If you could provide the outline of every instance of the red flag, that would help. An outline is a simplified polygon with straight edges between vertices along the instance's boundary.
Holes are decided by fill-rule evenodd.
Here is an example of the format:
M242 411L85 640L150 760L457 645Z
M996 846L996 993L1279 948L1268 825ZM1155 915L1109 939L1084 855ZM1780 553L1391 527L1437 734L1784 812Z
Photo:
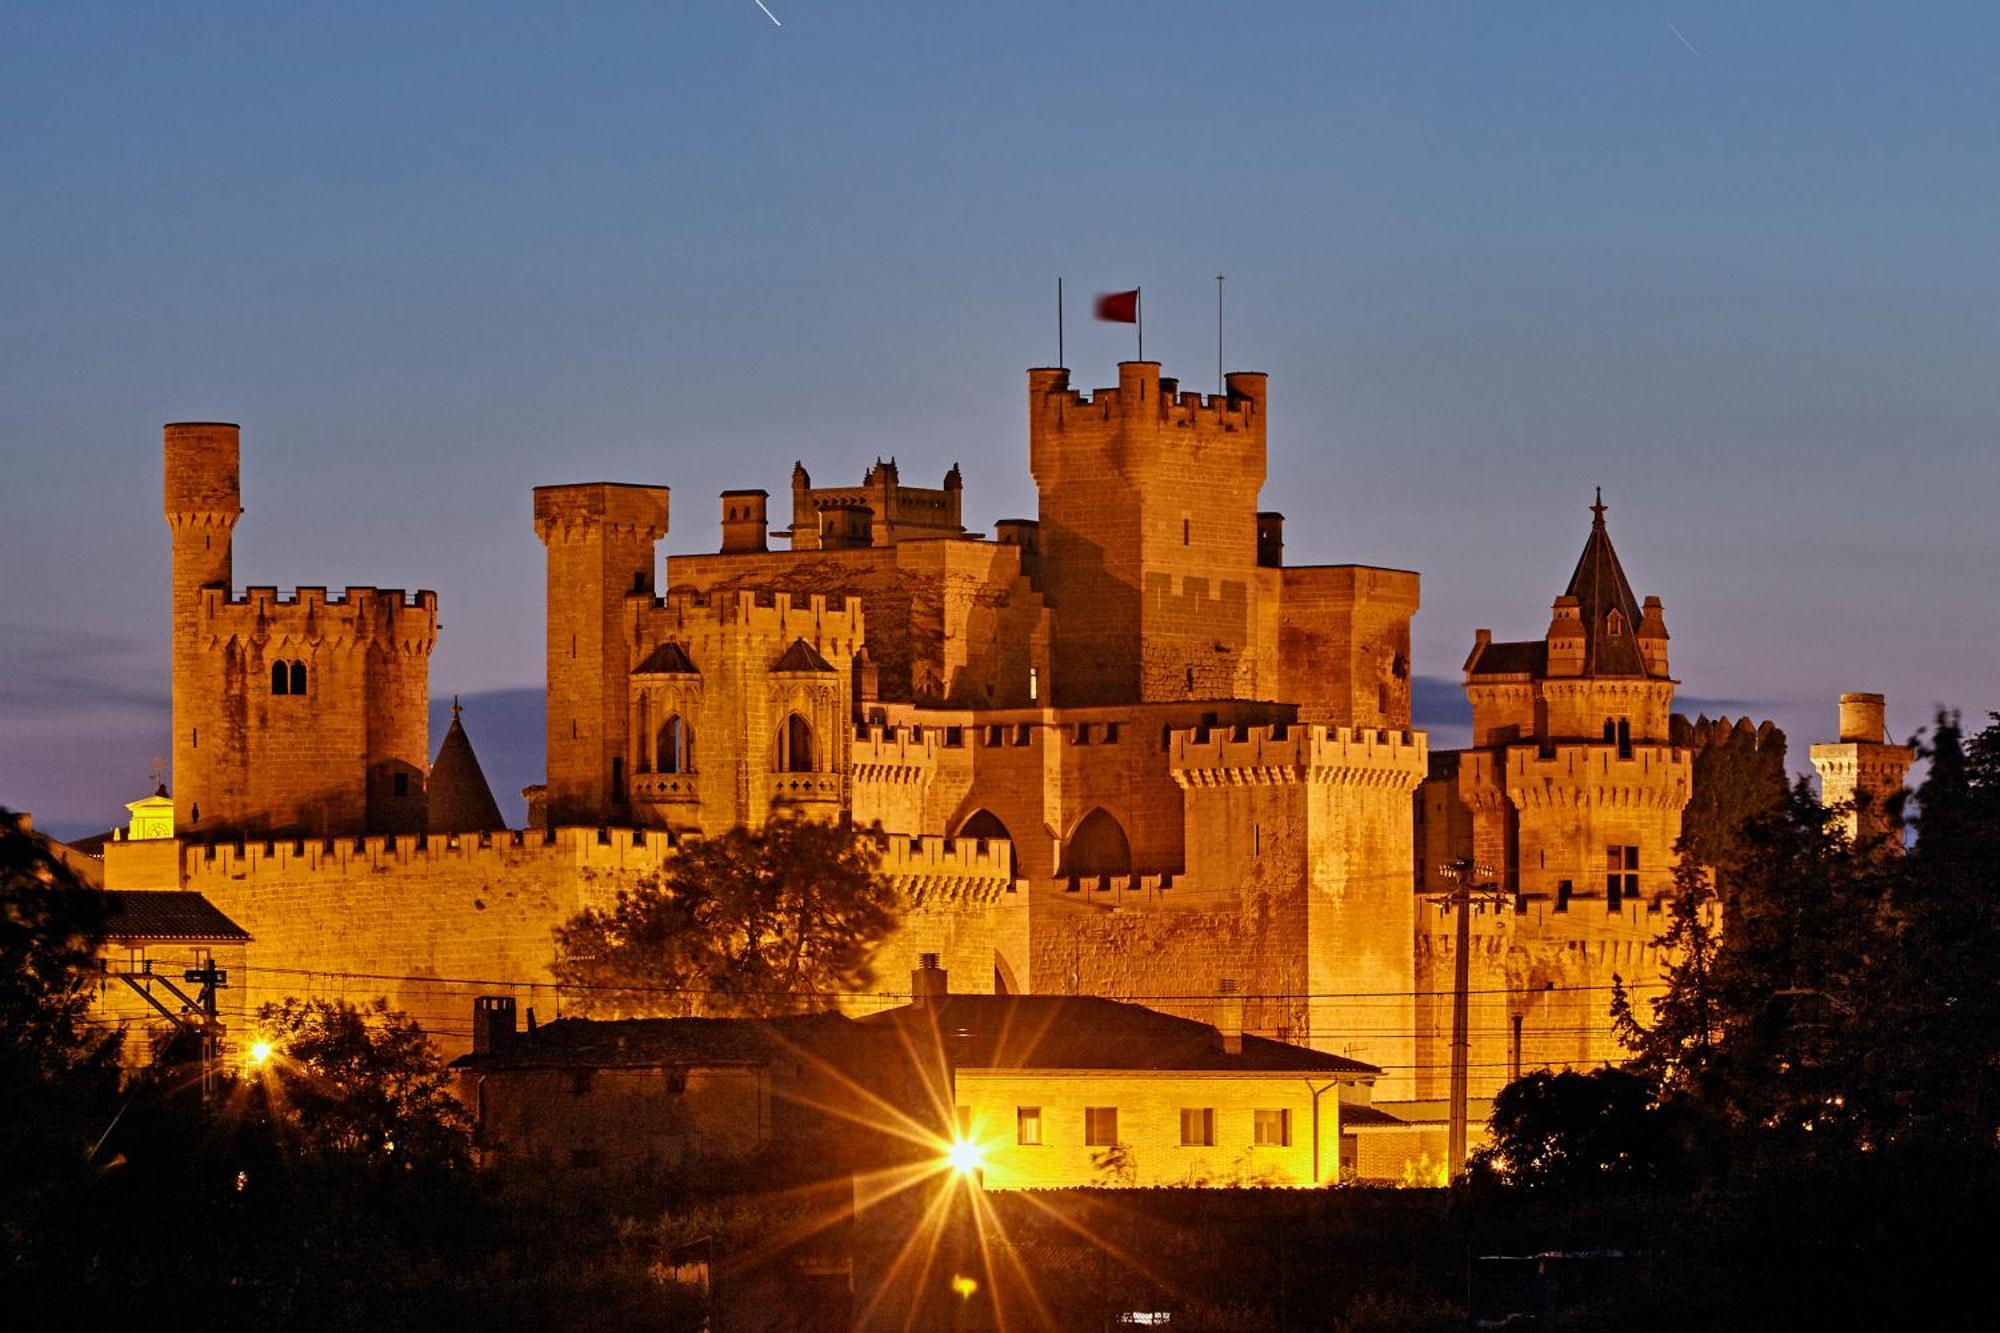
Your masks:
M1095 317L1102 321L1126 323L1137 323L1139 289L1097 295L1095 306Z

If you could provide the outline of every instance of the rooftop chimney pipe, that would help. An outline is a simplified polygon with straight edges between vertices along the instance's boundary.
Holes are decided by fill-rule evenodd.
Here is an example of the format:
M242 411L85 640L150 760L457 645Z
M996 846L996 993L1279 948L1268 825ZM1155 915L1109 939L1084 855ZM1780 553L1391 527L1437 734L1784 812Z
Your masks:
M914 1004L928 1004L944 998L948 995L948 974L940 965L940 955L936 953L921 953L919 957L918 967L912 971L912 1000Z

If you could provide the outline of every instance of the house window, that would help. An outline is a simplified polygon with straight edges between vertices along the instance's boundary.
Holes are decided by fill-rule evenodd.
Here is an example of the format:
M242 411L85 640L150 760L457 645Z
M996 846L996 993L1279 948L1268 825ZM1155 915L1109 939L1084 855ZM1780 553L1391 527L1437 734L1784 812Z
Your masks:
M1005 728L998 725L989 725L985 730L985 744L990 747L998 747L1004 744L1004 738Z
M1022 1145L1035 1146L1042 1144L1042 1109L1038 1106L1017 1107L1017 1142Z
M1288 1147L1291 1143L1291 1112L1289 1108L1259 1108L1253 1112L1253 1144L1257 1146Z
M1091 744L1091 725L1087 723L1077 723L1074 730L1074 744L1082 746Z
M962 748L964 744L964 729L959 726L948 726L943 729L943 744L945 748Z
M1556 901L1554 910L1558 912L1567 912L1573 889L1573 882L1567 879L1558 881Z
M1031 744L1032 737L1031 733L1032 729L1030 724L1023 723L1016 726L1014 744L1018 746L1027 746Z
M1037 701L1039 696L1039 688L1038 669L1031 667L1028 673L1028 694L1031 702Z
M687 1070L683 1067L676 1067L666 1069L666 1083L668 1094L677 1096L685 1094L687 1087Z
M593 1070L586 1068L571 1071L569 1089L571 1095L580 1096L589 1094L591 1087Z
M1085 1144L1091 1147L1111 1147L1118 1143L1118 1112L1116 1107L1086 1107L1085 1112Z
M1114 721L1104 723L1103 740L1105 744L1116 744L1119 740L1119 723Z
M1215 1116L1214 1108L1182 1108L1180 1112L1180 1142L1182 1146L1213 1146L1215 1142L1214 1132Z

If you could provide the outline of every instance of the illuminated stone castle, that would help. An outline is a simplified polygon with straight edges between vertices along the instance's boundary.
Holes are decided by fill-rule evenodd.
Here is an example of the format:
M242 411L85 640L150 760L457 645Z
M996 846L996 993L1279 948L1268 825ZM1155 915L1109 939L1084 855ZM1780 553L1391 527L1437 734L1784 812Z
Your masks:
M1507 993L1475 1019L1474 1089L1497 1087L1514 1063L1593 1061L1615 1055L1604 1014L1609 972L1649 976L1656 897L1668 884L1691 761L1669 736L1666 631L1658 600L1634 601L1598 510L1582 559L1543 640L1477 644L1467 666L1474 747L1435 757L1411 724L1410 620L1419 605L1416 573L1364 565L1286 566L1282 515L1259 510L1268 428L1265 376L1233 373L1218 394L1185 393L1152 362L1126 362L1115 386L1081 394L1061 368L1028 371L1029 465L1040 494L1037 518L999 521L991 539L964 529L957 467L934 489L903 485L894 461L878 462L855 487L820 487L795 467L788 527L772 529L764 490L723 492L718 551L663 559L669 488L608 482L536 488L533 526L547 553L547 784L531 791L529 828L503 829L460 723L427 765L428 658L438 626L433 593L234 590L230 542L241 508L236 427L192 423L166 427L166 509L173 542L175 883L201 892L255 937L239 1007L298 990L316 974L360 975L446 1035L481 978L549 984L553 926L671 858L679 842L791 811L879 827L906 918L876 963L884 988L898 987L920 952L937 954L960 990L1106 995L1209 1019L1227 982L1250 1028L1383 1066L1386 1097L1443 1093L1451 968L1449 925L1424 898L1439 863L1462 856L1493 865L1511 905L1480 918L1474 987ZM106 876L159 875L157 850L135 842L110 848Z

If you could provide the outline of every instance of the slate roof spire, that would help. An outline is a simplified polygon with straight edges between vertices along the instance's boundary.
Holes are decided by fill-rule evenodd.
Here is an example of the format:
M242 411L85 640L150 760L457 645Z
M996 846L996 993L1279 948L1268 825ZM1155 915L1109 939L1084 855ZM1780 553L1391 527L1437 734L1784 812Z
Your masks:
M1605 519L1607 509L1599 486L1592 507L1592 527L1564 595L1575 600L1584 635L1583 676L1643 676L1647 673L1636 637L1644 616L1610 540Z
M432 768L427 789L428 829L430 833L468 833L501 831L507 828L463 726L459 699L454 695L451 722Z

